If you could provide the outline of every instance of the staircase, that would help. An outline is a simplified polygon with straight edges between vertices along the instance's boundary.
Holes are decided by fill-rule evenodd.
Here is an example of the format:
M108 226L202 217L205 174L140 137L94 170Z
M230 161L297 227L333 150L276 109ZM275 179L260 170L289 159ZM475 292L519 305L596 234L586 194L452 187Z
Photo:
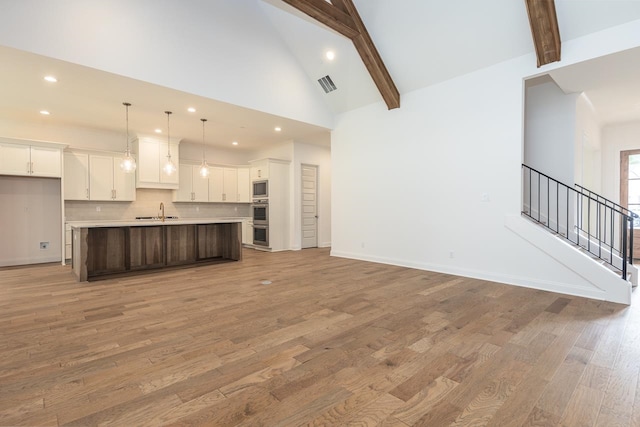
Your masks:
M638 215L619 205L579 185L570 186L554 179L543 173L523 164L523 202L522 215L554 234L560 239L571 244L600 264L617 274L621 279L635 287L638 282L638 271L633 264L633 246L634 220L638 222Z

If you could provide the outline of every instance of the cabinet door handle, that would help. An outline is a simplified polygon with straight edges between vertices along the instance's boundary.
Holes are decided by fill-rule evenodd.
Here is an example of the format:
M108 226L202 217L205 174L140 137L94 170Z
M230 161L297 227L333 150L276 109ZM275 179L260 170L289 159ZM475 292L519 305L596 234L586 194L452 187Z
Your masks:
M113 196L114 201L117 197L117 191L115 188L113 191L112 189L113 195Z
M34 172L34 169L33 162L30 163L31 167L31 174L35 173Z
M192 192L191 195L191 200L194 201L195 199L195 192Z
M27 162L26 167L27 170L26 171L29 175L31 172L31 163L29 162Z
M89 188L87 188L86 191L86 198L89 199Z

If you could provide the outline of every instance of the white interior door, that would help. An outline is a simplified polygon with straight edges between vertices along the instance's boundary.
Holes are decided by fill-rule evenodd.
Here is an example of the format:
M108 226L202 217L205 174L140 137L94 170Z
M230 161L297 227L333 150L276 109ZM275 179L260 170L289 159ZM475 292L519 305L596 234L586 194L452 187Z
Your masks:
M301 209L302 213L301 224L301 231L302 237L301 248L308 248L317 247L317 224L318 220L317 211L317 166L309 165L302 165L301 169L302 185L302 193L301 197L302 203Z

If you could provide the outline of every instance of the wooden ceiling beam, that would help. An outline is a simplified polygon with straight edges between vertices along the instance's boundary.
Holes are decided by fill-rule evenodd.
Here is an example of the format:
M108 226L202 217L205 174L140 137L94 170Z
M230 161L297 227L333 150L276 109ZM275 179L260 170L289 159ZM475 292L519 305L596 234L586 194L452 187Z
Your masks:
M537 58L537 67L554 62L560 61L561 57L561 42L554 0L525 0L532 35Z
M398 90L366 28L352 0L337 0L346 10L353 19L355 23L356 27L359 31L359 35L351 39L384 100L389 110L400 107L400 95Z
M400 108L400 97L399 92L371 38L352 0L331 0L331 4L324 0L283 0L283 1L346 37L351 39L362 60L389 109Z
M282 0L286 3L290 5L344 36L351 39L359 34L359 32L352 17L344 11L332 4L328 3L324 0Z

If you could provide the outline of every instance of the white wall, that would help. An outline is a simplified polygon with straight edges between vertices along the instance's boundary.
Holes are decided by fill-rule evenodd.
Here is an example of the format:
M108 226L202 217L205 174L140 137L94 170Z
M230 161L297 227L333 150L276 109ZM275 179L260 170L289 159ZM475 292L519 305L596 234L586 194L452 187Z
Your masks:
M0 243L0 266L30 264L61 261L61 179L22 177L0 176ZM48 249L40 249L40 242L49 242Z
M621 151L640 149L640 122L629 122L604 126L602 130L602 188L603 196L617 203L620 203L620 155Z
M75 0L53 1L31 0L0 0L0 44L98 69L249 108L329 128L333 125L333 119L314 82L310 80L282 42L256 0L192 0L179 2L172 0Z
M574 169L576 118L576 102L579 94L565 94L549 76L528 80L526 85L525 106L524 163L529 166L567 185L572 186L574 182Z
M583 93L577 98L576 110L575 151L575 157L574 170L575 175L574 182L599 194L602 194L601 175L602 171L601 134L601 126L596 112L587 94Z
M380 103L346 113L338 117L332 136L332 255L342 256L446 272L579 295L594 295L593 285L505 227L505 217L521 216L521 172L523 128L523 79L541 74L550 69L640 44L640 20L563 44L563 63L536 69L534 54L504 62L482 70L403 95L402 108L389 111ZM573 134L564 153L565 165L571 172L566 179L573 179Z

